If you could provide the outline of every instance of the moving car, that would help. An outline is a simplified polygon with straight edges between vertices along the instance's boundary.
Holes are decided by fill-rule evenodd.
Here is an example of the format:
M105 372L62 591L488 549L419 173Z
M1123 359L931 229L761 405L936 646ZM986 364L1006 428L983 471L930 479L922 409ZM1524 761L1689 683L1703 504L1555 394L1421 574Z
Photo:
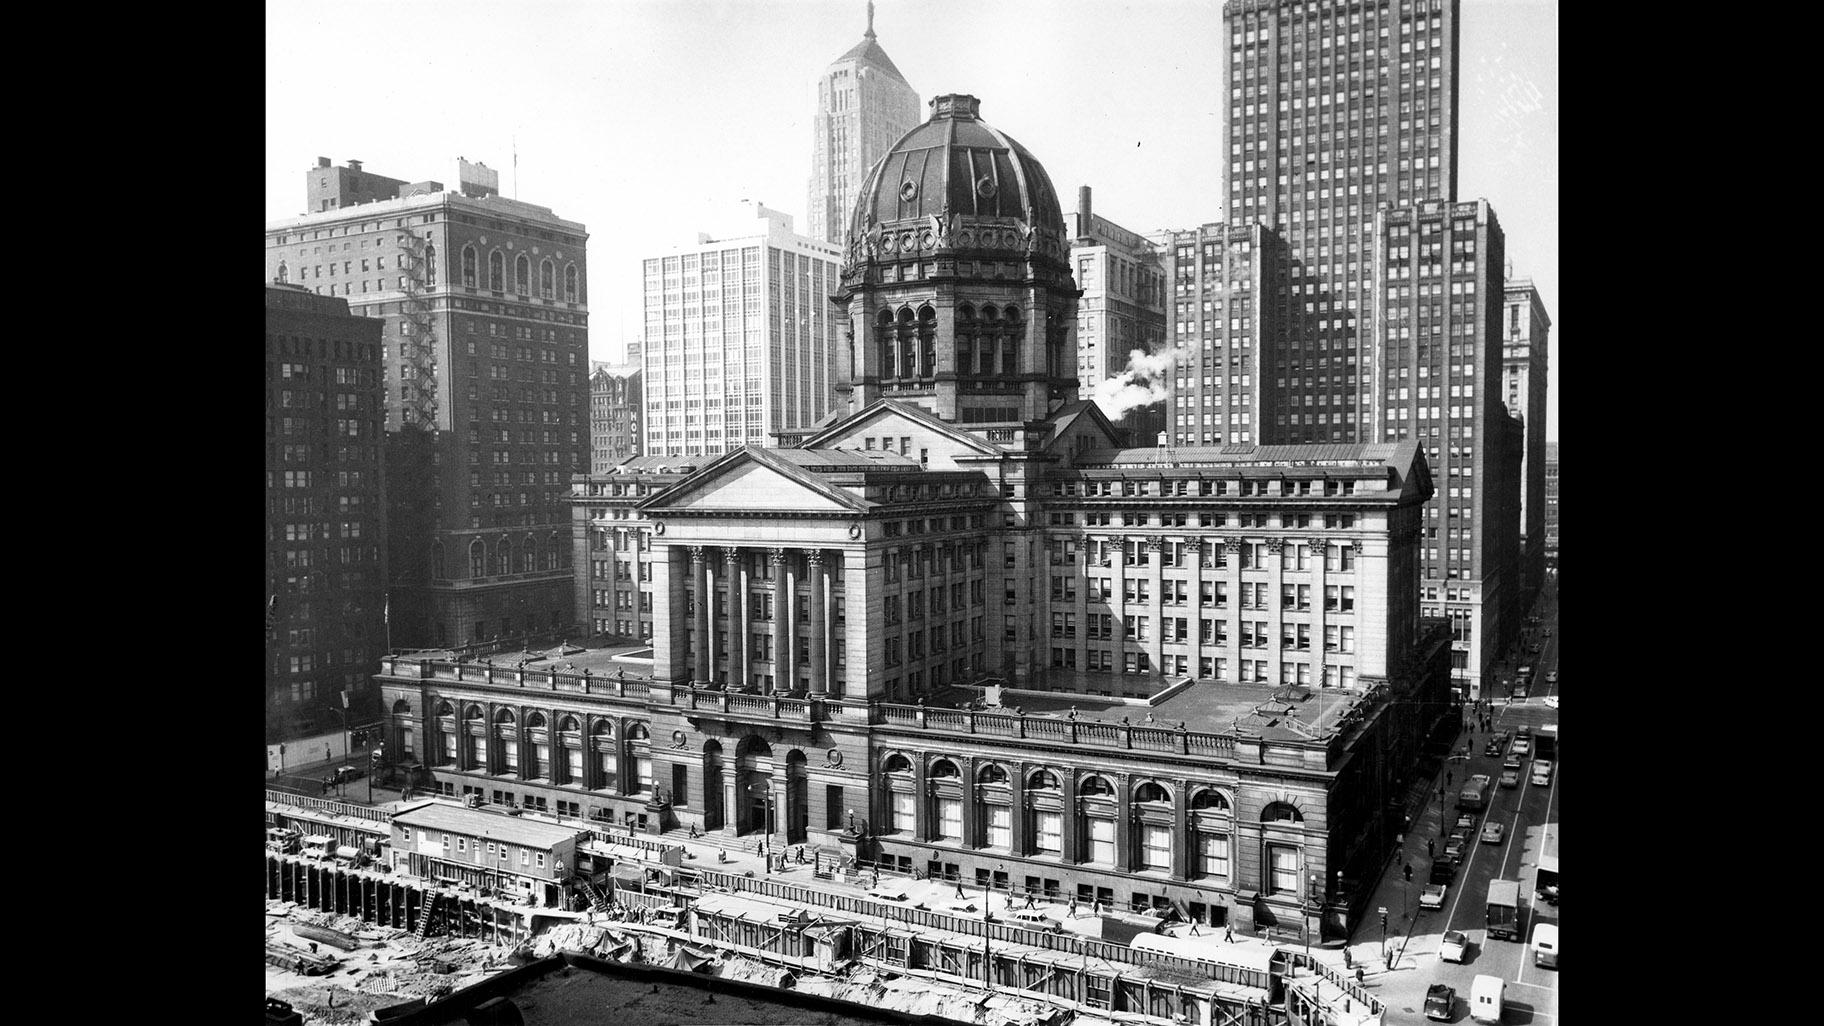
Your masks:
M1537 759L1532 762L1531 777L1531 783L1536 786L1547 786L1550 782L1553 766L1549 760Z
M1558 964L1558 928L1555 923L1541 922L1534 927L1532 944L1534 956L1535 966L1556 968Z
M1443 906L1448 889L1446 884L1436 883L1430 883L1423 887L1419 900L1420 907L1427 909L1437 909Z
M1545 677L1546 684L1556 684L1559 679L1559 675L1558 671L1554 670L1547 673Z
M1456 995L1454 989L1444 984L1432 984L1428 988L1425 1000L1425 1014L1428 1019L1448 1022L1453 1018Z
M1497 1023L1501 1021L1504 1002L1505 981L1498 977L1490 975L1477 975L1472 983L1470 999L1470 1014L1474 1021L1488 1023Z
M1469 780L1485 789L1490 785L1490 777L1486 774L1479 773L1473 775Z
M1464 962L1470 942L1467 936L1463 931L1445 931L1442 937L1439 950L1439 957L1444 961L1459 963Z
M1504 744L1500 738L1492 738L1484 745L1484 752L1485 756L1494 757L1498 757L1502 755L1504 751Z
M1504 825L1498 822L1489 822L1482 830L1480 839L1482 843L1498 844L1502 842L1505 830Z
M1512 755L1518 758L1523 758L1531 754L1531 743L1530 738L1524 737L1518 737L1513 744Z
M1530 691L1528 681L1522 680L1516 684L1510 693L1510 697L1519 700L1523 700L1529 697Z
M1521 768L1519 764L1511 762L1503 766L1499 780L1499 786L1503 788L1515 788L1519 786L1521 778Z

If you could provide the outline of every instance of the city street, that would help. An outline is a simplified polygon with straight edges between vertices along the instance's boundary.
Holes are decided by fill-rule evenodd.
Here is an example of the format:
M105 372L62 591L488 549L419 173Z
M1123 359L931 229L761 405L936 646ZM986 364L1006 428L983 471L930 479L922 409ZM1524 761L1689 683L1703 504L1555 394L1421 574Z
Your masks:
M1557 970L1534 967L1528 942L1536 922L1557 922L1557 909L1533 898L1535 871L1547 828L1557 830L1557 758L1549 785L1540 788L1529 781L1533 755L1518 760L1524 769L1518 788L1490 787L1487 811L1476 816L1469 843L1440 910L1419 909L1418 899L1433 864L1425 845L1429 839L1440 856L1455 824L1458 792L1469 776L1482 773L1497 781L1504 761L1512 757L1510 742L1500 757L1483 754L1490 732L1464 729L1452 747L1469 747L1470 758L1448 760L1433 788L1433 796L1406 838L1405 851L1391 863L1348 947L1352 961L1366 969L1365 981L1388 1006L1387 1023L1423 1023L1426 987L1441 982L1458 992L1452 1022L1469 1021L1469 991L1476 975L1495 975L1507 981L1503 1023L1557 1026ZM1545 674L1558 668L1556 580L1550 576L1532 612L1542 620L1532 631L1542 650L1523 657L1535 667L1535 684L1527 700L1512 703L1491 699L1496 736L1525 724L1537 736L1557 736L1558 711L1543 700L1560 692L1557 684L1545 684ZM1520 881L1520 940L1488 940L1484 925L1488 883L1496 878ZM1437 953L1446 930L1462 931L1470 941L1463 964L1443 962ZM1388 909L1387 944L1394 968L1384 969L1380 923L1374 909ZM1501 844L1482 843L1481 832L1491 822L1506 828ZM1412 866L1412 882L1406 882L1402 867ZM1489 690L1504 696L1505 687Z

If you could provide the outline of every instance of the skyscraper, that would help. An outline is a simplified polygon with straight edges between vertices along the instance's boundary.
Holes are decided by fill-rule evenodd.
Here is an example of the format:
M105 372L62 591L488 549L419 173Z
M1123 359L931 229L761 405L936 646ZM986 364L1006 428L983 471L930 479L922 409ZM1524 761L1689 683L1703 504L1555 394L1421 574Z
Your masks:
M1226 5L1229 116L1225 124L1229 222L1261 221L1277 231L1286 245L1273 303L1275 336L1260 374L1276 383L1276 398L1264 416L1257 438L1267 442L1374 441L1378 433L1371 421L1373 320L1377 299L1369 290L1374 257L1371 236L1375 211L1380 204L1407 205L1430 199L1455 200L1457 186L1458 0L1231 0Z
M871 167L900 137L920 123L922 110L918 93L908 83L878 43L873 28L873 2L868 5L868 26L862 40L829 66L817 82L817 109L813 125L813 170L809 186L808 236L837 245L844 244L848 216Z
M588 468L588 391L585 227L543 207L499 196L497 172L459 158L456 190L434 181L407 183L366 173L357 160L337 169L322 157L307 173L308 213L266 227L267 276L345 299L354 314L380 319L388 474L392 640L399 646L445 646L568 629L574 623L567 498L569 477Z
M1269 403L1271 379L1260 373L1274 334L1272 320L1280 267L1278 235L1257 222L1233 225L1218 223L1156 234L1172 295L1166 304L1172 361L1167 429L1171 443L1178 446L1215 446L1256 441Z
M1504 341L1504 396L1508 411L1524 420L1526 436L1522 477L1522 512L1523 580L1528 593L1536 592L1543 582L1545 538L1544 511L1544 477L1546 410L1548 386L1550 320L1539 293L1530 278L1508 279L1505 290Z
M370 677L384 652L385 517L381 457L381 324L368 318L351 316L347 300L314 295L301 286L269 283L266 289L266 401L268 637L267 692L267 738L269 743L337 727L343 709L337 692L349 690L357 724L379 714Z
M757 203L753 212L766 224L762 231L718 239L701 233L696 244L644 261L644 332L645 454L713 456L745 444L768 445L776 432L808 429L831 411L834 400L833 363L840 315L827 300L839 285L840 248L792 233L792 218Z
M1131 352L1157 355L1165 341L1164 278L1154 242L1093 212L1090 186L1080 186L1076 210L1066 213L1066 233L1071 242L1071 266L1082 295L1077 305L1076 340L1080 395L1087 396L1113 392L1111 385L1142 381L1152 402L1142 402L1138 390L1123 400L1119 394L1104 394L1103 412L1141 444L1153 444L1155 434L1164 428L1163 398L1166 392L1166 375L1161 369L1130 373Z

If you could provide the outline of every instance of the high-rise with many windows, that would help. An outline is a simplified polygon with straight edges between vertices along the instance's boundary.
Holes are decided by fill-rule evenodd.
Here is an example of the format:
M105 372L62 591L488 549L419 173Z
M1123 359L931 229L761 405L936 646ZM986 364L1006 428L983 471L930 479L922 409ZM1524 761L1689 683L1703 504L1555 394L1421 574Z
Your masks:
M1178 446L1209 446L1254 442L1269 408L1272 379L1258 373L1267 360L1266 349L1272 340L1280 237L1256 222L1232 225L1217 223L1156 235L1171 293L1167 305L1172 356L1167 428L1171 444Z
M266 683L268 743L339 727L342 706L337 692L350 691L351 707L365 721L378 713L370 677L384 650L384 587L387 554L381 454L381 324L352 315L345 299L314 295L302 286L269 283L266 289L266 408L268 635Z
M829 413L834 403L834 358L841 315L828 301L839 282L841 248L795 234L791 217L757 204L753 212L766 223L761 232L720 239L703 234L696 243L644 261L644 342L645 454L673 456L713 456L745 444L769 445L777 432L807 429Z
M1506 283L1503 326L1504 372L1504 398L1509 412L1523 420L1526 429L1522 479L1522 525L1523 579L1528 592L1536 592L1542 583L1544 570L1544 456L1549 359L1548 339L1551 322L1537 288L1530 278L1509 279Z
M1229 221L1262 221L1285 241L1278 283L1272 296L1274 339L1259 373L1274 382L1277 399L1266 411L1256 437L1269 442L1371 441L1379 434L1372 422L1373 221L1377 207L1457 198L1458 0L1232 0L1225 6L1229 109L1225 132Z
M1076 211L1065 214L1072 272L1082 293L1077 306L1076 343L1080 395L1091 396L1126 382L1144 382L1156 396L1164 395L1164 374L1135 369L1130 356L1135 350L1154 357L1165 345L1164 279L1155 242L1094 213L1090 186L1080 186ZM1151 444L1164 425L1165 413L1161 401L1140 404L1137 398L1125 401L1116 396L1117 407L1103 406L1106 413L1139 444Z
M644 436L641 426L644 408L641 384L641 370L638 364L613 364L593 361L591 376L591 473L601 474L627 457L640 455Z
M345 299L353 314L380 319L388 475L392 640L397 646L443 646L568 630L574 622L566 498L570 476L588 467L589 433L585 228L543 207L499 196L497 172L459 158L455 190L433 181L407 183L366 173L356 160L336 169L323 157L306 173L309 213L266 225L267 278Z
M813 125L813 171L809 186L808 235L839 246L845 242L848 216L872 167L900 137L921 123L922 109L917 91L908 83L879 44L873 29L873 4L868 4L868 26L862 41L831 64L817 82L817 107Z

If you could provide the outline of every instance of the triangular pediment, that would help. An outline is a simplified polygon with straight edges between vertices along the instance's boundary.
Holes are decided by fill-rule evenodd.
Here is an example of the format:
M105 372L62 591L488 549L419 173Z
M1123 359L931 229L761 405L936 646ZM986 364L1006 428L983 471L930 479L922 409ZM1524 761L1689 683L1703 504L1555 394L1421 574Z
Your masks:
M765 454L763 450L740 450L732 452L642 504L646 510L665 510L807 512L855 511L866 507L858 499L817 479L814 475Z
M831 425L805 441L805 448L863 450L872 448L868 440L912 437L938 441L946 451L932 454L947 460L963 457L1004 455L1002 448L941 419L919 406L882 398L845 420Z

